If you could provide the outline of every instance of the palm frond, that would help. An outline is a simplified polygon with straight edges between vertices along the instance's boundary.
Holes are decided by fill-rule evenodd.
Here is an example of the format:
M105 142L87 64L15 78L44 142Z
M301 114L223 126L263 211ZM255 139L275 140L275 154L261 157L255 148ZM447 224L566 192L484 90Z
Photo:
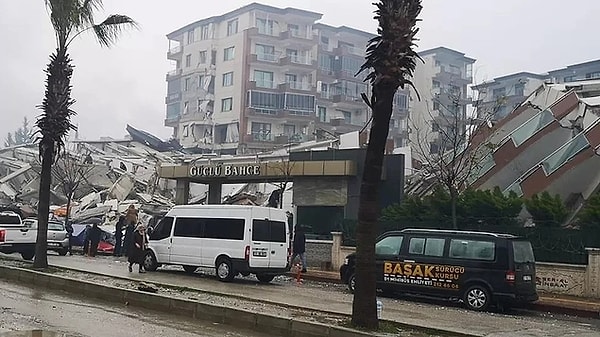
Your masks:
M83 0L79 6L78 21L81 28L89 27L94 25L94 13L103 8L102 0Z
M131 18L125 15L114 14L109 16L102 23L92 26L98 41L102 46L109 47L114 44L122 32L128 29L136 29L140 26Z
M414 49L417 34L419 30L416 25L420 20L418 16L422 9L421 0L382 0L376 3L375 19L379 22L378 35L370 40L367 49L366 61L361 67L357 74L370 70L364 81L370 81L372 85L383 82L396 88L408 86L413 86L411 79L416 66L416 61L421 59Z

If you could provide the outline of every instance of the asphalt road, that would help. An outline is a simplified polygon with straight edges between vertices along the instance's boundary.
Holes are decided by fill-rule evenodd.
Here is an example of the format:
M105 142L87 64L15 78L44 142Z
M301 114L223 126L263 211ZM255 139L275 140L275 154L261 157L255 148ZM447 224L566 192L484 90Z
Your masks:
M269 336L251 331L240 330L224 325L182 319L178 317L106 303L74 297L68 294L52 293L0 281L0 337L26 336L23 331L41 330L46 332L43 336L78 337L112 337L116 336L139 337L157 336L180 337L196 336L261 337Z

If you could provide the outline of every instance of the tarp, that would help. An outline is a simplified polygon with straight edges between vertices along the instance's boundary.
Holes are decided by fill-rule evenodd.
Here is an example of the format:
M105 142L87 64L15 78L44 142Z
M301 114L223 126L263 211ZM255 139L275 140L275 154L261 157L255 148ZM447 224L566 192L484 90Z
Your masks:
M88 225L82 224L73 224L73 231L72 246L83 246L84 244L86 234ZM112 247L115 243L114 234L110 232L105 228L99 227L102 232L101 237L101 241L99 247L99 251L104 251L109 248L109 245L112 252ZM100 247L104 247L105 250L101 250Z

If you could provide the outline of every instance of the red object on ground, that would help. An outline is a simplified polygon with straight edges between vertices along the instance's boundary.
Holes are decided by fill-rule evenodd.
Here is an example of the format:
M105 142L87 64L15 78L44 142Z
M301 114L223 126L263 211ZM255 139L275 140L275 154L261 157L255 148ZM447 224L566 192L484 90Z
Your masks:
M98 246L98 252L107 253L113 253L114 247L113 245L107 242L103 241L101 241Z

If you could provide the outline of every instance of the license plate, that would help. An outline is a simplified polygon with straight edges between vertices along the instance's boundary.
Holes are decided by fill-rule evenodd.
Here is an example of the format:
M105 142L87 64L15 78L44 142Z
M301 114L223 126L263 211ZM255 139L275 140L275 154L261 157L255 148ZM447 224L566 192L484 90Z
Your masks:
M524 275L523 278L524 281L531 281L531 276L529 275Z

